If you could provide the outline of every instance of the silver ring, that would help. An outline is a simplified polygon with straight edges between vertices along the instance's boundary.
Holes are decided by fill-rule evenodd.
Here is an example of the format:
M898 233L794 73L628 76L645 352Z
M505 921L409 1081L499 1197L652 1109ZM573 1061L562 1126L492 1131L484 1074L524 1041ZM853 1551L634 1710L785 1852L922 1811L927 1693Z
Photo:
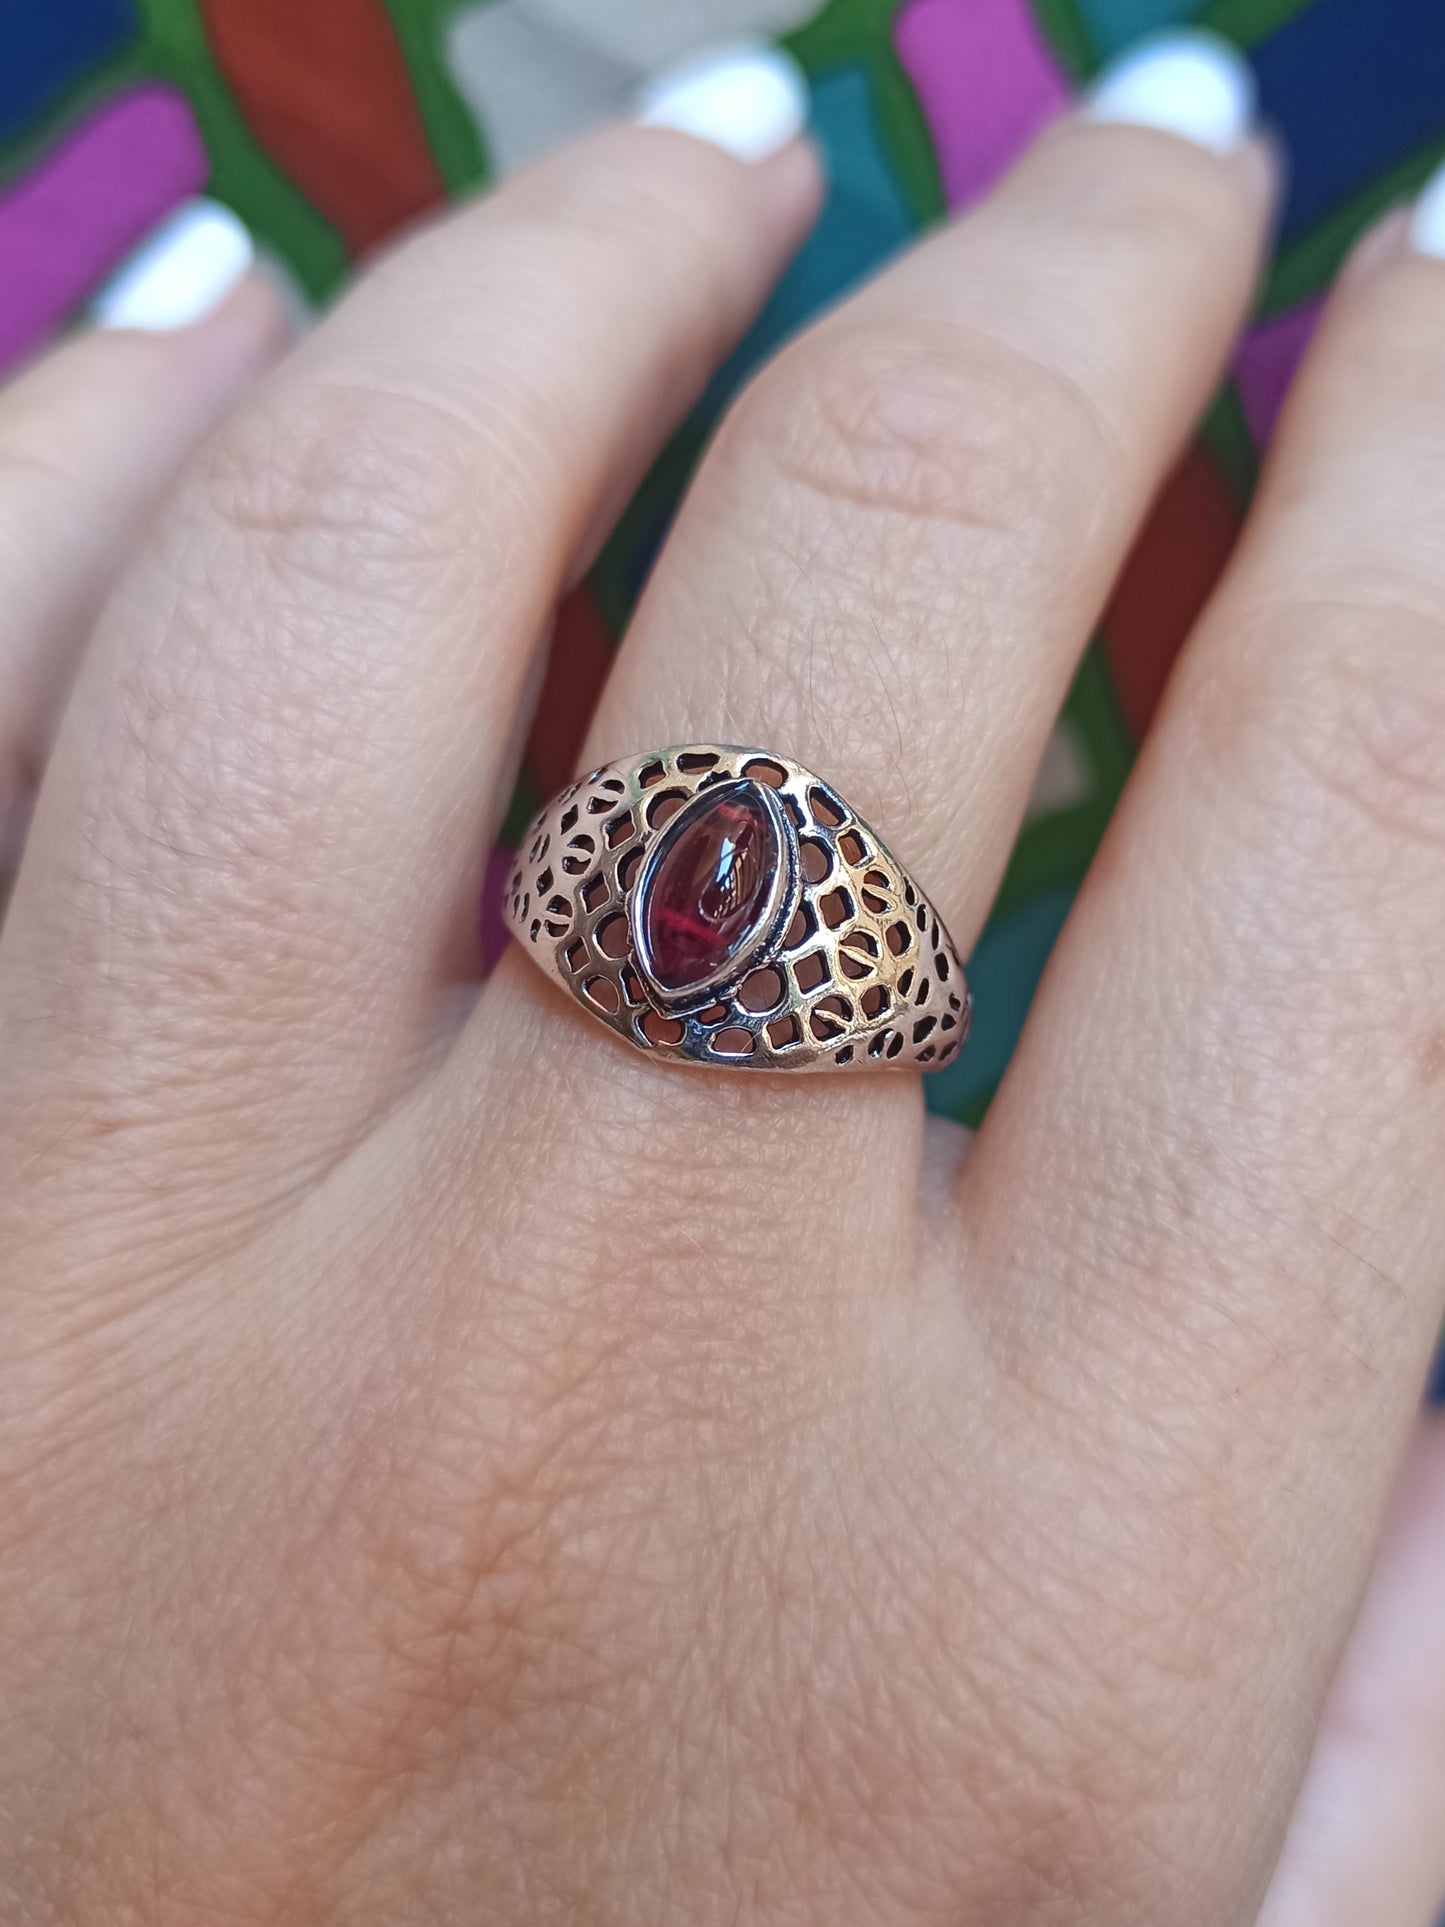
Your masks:
M823 779L772 751L702 743L656 751L598 768L566 789L542 811L528 833L505 897L507 921L525 951L595 1019L648 1055L722 1068L775 1071L883 1068L940 1069L954 1059L968 1032L971 1005L961 961L936 910L872 828Z

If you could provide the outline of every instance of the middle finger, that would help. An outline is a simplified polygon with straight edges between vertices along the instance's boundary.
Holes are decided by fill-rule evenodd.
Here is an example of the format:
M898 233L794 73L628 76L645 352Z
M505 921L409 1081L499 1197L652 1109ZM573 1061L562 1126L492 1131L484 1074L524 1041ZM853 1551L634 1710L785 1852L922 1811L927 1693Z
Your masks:
M436 1023L457 924L476 899L487 814L501 794L533 645L618 484L638 468L750 317L812 216L817 171L799 142L750 167L701 140L652 129L613 129L564 151L399 250L357 289L193 462L106 612L52 759L4 938L0 1071L22 1159L38 1144L63 1148L44 1168L59 1183L103 1158L114 1207L150 1214L160 1193L170 1249L208 1235L206 1212L249 1214L327 1165L410 1078Z

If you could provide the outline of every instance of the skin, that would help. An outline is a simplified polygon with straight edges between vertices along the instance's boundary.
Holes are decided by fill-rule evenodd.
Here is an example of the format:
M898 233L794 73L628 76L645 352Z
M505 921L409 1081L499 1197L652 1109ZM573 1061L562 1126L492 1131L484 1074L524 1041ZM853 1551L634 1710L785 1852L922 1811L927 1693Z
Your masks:
M756 308L816 211L815 163L801 145L752 170L680 135L624 129L564 152L399 251L237 405L279 347L275 309L256 287L183 337L74 345L0 399L0 486L25 509L16 420L70 450L74 519L35 515L0 567L28 589L0 643L12 789L45 760L48 715L73 677L0 943L0 1913L18 1925L412 1923L1097 1927L1422 1927L1439 1886L1440 1722L1409 1682L1440 1673L1440 1436L1421 1437L1364 1614L1356 1619L1440 1316L1445 1126L1445 672L1441 669L1445 270L1388 236L1345 277L1292 406L1242 550L1183 661L981 1135L926 1123L916 1079L709 1076L633 1057L511 952L478 995L465 934L551 611L663 437ZM1164 134L1070 123L1049 134L984 208L894 266L765 370L719 432L648 587L594 723L587 761L698 738L771 744L826 774L906 857L966 951L985 918L1053 716L1131 538L1213 385L1250 295L1273 192L1261 149L1220 159ZM131 407L103 360L190 369L143 487L130 487ZM68 402L94 376L84 461ZM1389 1828L1350 1788L1387 1787Z

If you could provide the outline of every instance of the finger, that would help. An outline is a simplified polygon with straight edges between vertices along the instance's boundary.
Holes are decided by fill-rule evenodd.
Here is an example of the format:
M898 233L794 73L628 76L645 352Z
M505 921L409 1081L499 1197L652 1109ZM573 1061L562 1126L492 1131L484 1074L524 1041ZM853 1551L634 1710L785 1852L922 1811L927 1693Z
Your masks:
M996 886L1041 750L1081 648L1152 493L1209 389L1248 295L1269 202L1267 167L1246 139L1250 97L1234 56L1211 51L1195 57L1232 106L1229 153L1158 131L1081 119L1045 139L982 210L926 244L786 352L737 406L703 466L625 642L589 743L589 761L694 741L766 746L800 761L828 779L904 860L966 949ZM656 1077L629 1078L612 1043L542 994L524 962L506 960L474 1030L474 1053L510 1058L541 1138L578 1127L591 1112L576 1079L596 1077L614 1108L622 1085L636 1092L638 1130L652 1132ZM787 1134L788 1154L826 1161L833 1190L840 1144L855 1147L878 1179L913 1170L921 1150L916 1088L807 1090L812 1129L800 1130L799 1095L757 1089L731 1096L694 1081L690 1098L711 1118L708 1133L687 1135L733 1174L741 1126L763 1166L778 1154L758 1120ZM566 1083L534 1078L539 1051L568 1056ZM846 1205L833 1222L845 1244L855 1225ZM752 1219L751 1236L776 1235L766 1212Z
M1445 390L1440 382L1445 266L1405 247L1396 228L1344 280L1292 404L1241 554L1188 651L1036 1002L1024 1040L961 1178L958 1200L978 1261L998 1284L989 1308L1012 1355L1024 1347L1046 1390L1128 1453L1152 1439L1148 1487L1158 1541L1190 1552L1162 1581L1175 1610L1158 1615L1161 1645L1182 1637L1185 1573L1248 1572L1252 1582L1221 1608L1207 1719L1231 1813L1264 1855L1357 1593L1438 1326L1445 1243L1442 948L1445 944L1445 582L1438 533L1445 502ZM1119 1388L1108 1419L1096 1411L1100 1383Z
M0 822L32 792L74 662L115 569L144 519L188 452L280 352L288 331L279 299L268 283L255 275L236 284L250 256L235 247L234 217L193 205L123 278L109 298L114 325L78 336L24 371L0 395ZM225 264L214 261L218 228L233 239ZM207 269L203 287L195 279L201 264Z
M588 752L596 760L689 738L776 744L835 781L906 857L966 947L993 896L1045 739L1085 641L1152 495L1209 392L1251 288L1270 198L1269 168L1253 145L1221 156L1194 143L1084 118L1048 137L979 212L918 250L766 370L725 426L649 587L600 709ZM1243 140L1250 103L1240 80L1234 135Z
M811 154L795 142L753 167L700 140L652 128L612 131L564 153L406 247L373 275L214 439L175 496L102 625L58 744L7 931L0 1057L14 1105L33 1105L29 1128L83 1156L97 1128L93 1110L55 1117L56 1055L146 1127L125 1161L143 1199L158 1160L186 1152L183 1185L216 1193L218 1170L264 1196L298 1182L372 1117L433 1031L441 955L456 918L471 914L533 645L606 497L634 475L753 312L812 215L818 186Z
M1432 1927L1445 1903L1445 1533L1445 1423L1437 1417L1425 1421L1412 1447L1369 1587L1329 1697L1308 1773L1258 1927Z

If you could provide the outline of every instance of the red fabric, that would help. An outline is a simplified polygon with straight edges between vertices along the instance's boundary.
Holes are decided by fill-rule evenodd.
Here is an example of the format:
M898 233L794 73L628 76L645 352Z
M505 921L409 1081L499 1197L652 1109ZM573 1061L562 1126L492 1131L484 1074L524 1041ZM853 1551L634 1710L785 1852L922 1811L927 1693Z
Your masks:
M613 657L613 644L590 592L584 585L569 595L559 608L542 689L524 761L539 797L547 798L573 780L578 771L586 731Z
M1175 660L1221 574L1237 535L1242 516L1216 466L1201 446L1191 449L1162 493L1120 579L1103 622L1104 647L1125 722L1135 741L1141 740L1154 713Z
M361 253L402 224L446 198L444 184L432 157L400 47L382 0L201 0L201 10L216 58L252 131L285 173L337 227L353 253Z

